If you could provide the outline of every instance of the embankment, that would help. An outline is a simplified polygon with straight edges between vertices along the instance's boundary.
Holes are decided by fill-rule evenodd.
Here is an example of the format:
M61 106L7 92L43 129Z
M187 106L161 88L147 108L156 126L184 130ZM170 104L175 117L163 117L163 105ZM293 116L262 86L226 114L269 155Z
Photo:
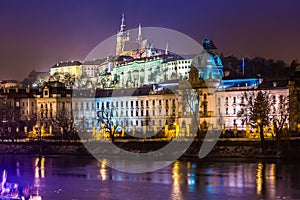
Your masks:
M56 155L88 155L89 151L86 149L86 145L94 147L93 151L95 150L98 154L109 155L122 155L121 148L127 151L140 153L158 150L169 143L166 141L145 141L141 140L131 141L123 141L121 140L114 143L120 148L112 148L111 142L105 141L101 142L97 141L83 142L85 143L75 142L39 141L7 142L0 143L0 154L33 154ZM230 139L220 139L207 156L209 158L272 158L295 159L300 159L300 138L284 139L279 144L273 140L266 140L266 148L264 152L262 150L260 140ZM197 156L200 149L209 146L207 142L204 146L202 141L194 141L187 151L183 155L189 157ZM179 141L177 145L182 145Z

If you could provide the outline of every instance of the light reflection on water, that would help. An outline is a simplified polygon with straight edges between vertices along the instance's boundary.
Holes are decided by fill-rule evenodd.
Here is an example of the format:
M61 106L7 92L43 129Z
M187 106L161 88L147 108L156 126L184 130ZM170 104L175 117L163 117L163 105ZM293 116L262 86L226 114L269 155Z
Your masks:
M84 200L91 199L285 199L300 199L300 163L284 163L279 161L271 162L234 162L229 160L222 162L190 162L176 161L171 165L160 170L154 172L138 174L121 172L110 168L106 166L106 160L99 162L89 157L75 156L58 156L46 157L16 156L2 155L0 158L0 170L6 169L8 172L8 182L18 182L22 186L29 184L34 185L38 188L44 199L80 199ZM152 165L159 165L159 162L153 162ZM120 165L127 162L120 160Z

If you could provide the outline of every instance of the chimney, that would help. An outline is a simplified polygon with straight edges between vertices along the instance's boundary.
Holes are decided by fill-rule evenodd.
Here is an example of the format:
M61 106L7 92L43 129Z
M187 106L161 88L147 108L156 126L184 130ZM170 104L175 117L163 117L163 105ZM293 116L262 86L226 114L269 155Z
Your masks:
M26 87L26 93L30 93L30 87L28 87L30 86Z

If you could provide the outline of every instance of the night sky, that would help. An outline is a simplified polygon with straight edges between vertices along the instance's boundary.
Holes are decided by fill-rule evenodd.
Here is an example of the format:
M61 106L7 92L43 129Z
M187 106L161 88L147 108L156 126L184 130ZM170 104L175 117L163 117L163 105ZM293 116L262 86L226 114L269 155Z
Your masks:
M119 28L122 11L125 15L127 28L137 28L138 22L147 27L162 27L177 30L201 42L205 35L213 39L220 52L227 56L233 54L240 57L251 57L260 56L268 58L281 59L290 64L293 58L300 60L300 16L299 12L300 6L300 0L275 0L271 1L253 0L249 1L223 0L214 0L208 1L194 0L180 1L172 0L168 1L146 0L128 0L124 1L110 0L105 1L99 0L20 0L0 0L0 59L2 65L0 69L0 80L7 79L13 79L22 80L34 69L38 71L48 71L56 62L70 60L82 60L98 43L115 34Z

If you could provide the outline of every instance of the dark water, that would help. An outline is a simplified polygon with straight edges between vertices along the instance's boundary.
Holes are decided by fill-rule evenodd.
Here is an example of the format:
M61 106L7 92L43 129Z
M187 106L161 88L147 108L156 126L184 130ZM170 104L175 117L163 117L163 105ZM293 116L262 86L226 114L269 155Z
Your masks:
M6 169L8 172L8 182L18 182L21 186L29 184L34 185L37 187L44 200L76 200L105 199L198 199L283 199L300 199L300 163L294 162L285 163L281 161L256 161L252 162L240 161L239 162L230 160L210 162L206 161L194 162L189 162L177 161L171 165L155 172L139 174L133 174L116 171L110 168L90 157L74 156L57 156L40 158L31 156L22 156L2 155L0 158L0 170Z

